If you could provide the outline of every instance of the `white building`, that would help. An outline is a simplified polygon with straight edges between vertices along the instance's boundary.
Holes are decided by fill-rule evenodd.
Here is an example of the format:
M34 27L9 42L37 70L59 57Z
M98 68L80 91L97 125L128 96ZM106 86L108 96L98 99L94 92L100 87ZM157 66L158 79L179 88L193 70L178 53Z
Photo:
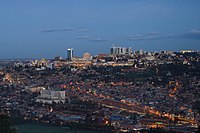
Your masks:
M73 49L72 48L68 48L67 51L67 59L70 60L72 59L74 55L73 54Z
M114 46L110 48L110 54L112 55L116 55L127 54L131 54L132 52L132 48L130 47L116 47Z
M39 95L36 101L37 102L48 103L57 102L55 103L61 102L65 102L66 97L65 92L66 91L57 91L51 90L43 89L39 92L41 93L40 96Z

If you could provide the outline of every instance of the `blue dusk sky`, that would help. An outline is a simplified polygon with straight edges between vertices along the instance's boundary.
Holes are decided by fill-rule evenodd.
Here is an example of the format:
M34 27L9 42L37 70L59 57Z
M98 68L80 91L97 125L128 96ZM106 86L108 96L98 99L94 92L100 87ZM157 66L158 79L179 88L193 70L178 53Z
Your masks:
M200 0L0 0L0 59L7 58L52 58L59 55L66 58L66 52L67 48L73 48L76 56L80 56L85 52L89 52L93 55L100 53L109 53L109 50L112 45L126 47L132 47L133 50L137 50L142 49L146 51L151 51L170 50L177 51L184 49L200 50Z

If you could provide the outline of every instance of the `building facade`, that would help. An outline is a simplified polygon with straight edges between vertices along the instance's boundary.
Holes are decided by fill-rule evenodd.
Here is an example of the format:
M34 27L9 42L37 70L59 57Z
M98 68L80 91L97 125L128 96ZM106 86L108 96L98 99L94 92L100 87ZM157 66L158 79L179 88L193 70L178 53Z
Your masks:
M73 58L73 49L72 48L68 48L67 51L67 59L70 60Z
M116 47L114 46L110 48L110 54L113 55L118 55L127 54L131 54L132 52L132 48L130 47Z

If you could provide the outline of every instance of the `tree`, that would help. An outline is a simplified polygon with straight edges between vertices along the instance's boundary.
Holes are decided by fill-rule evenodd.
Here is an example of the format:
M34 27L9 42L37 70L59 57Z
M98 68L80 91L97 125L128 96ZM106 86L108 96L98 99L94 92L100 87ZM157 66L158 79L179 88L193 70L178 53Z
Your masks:
M10 120L10 118L8 116L4 115L0 115L0 133L16 133L16 129L11 127Z
M200 133L200 126L199 126L197 131L194 133Z

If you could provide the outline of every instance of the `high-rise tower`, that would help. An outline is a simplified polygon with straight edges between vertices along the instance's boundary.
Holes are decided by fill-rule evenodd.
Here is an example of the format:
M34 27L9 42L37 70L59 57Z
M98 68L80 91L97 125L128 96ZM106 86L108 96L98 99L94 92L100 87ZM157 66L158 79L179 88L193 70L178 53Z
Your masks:
M67 51L67 59L70 60L72 59L73 55L73 49L72 48L68 48Z
M132 48L130 47L116 47L114 46L110 48L110 54L115 55L127 54L131 54L132 52Z

